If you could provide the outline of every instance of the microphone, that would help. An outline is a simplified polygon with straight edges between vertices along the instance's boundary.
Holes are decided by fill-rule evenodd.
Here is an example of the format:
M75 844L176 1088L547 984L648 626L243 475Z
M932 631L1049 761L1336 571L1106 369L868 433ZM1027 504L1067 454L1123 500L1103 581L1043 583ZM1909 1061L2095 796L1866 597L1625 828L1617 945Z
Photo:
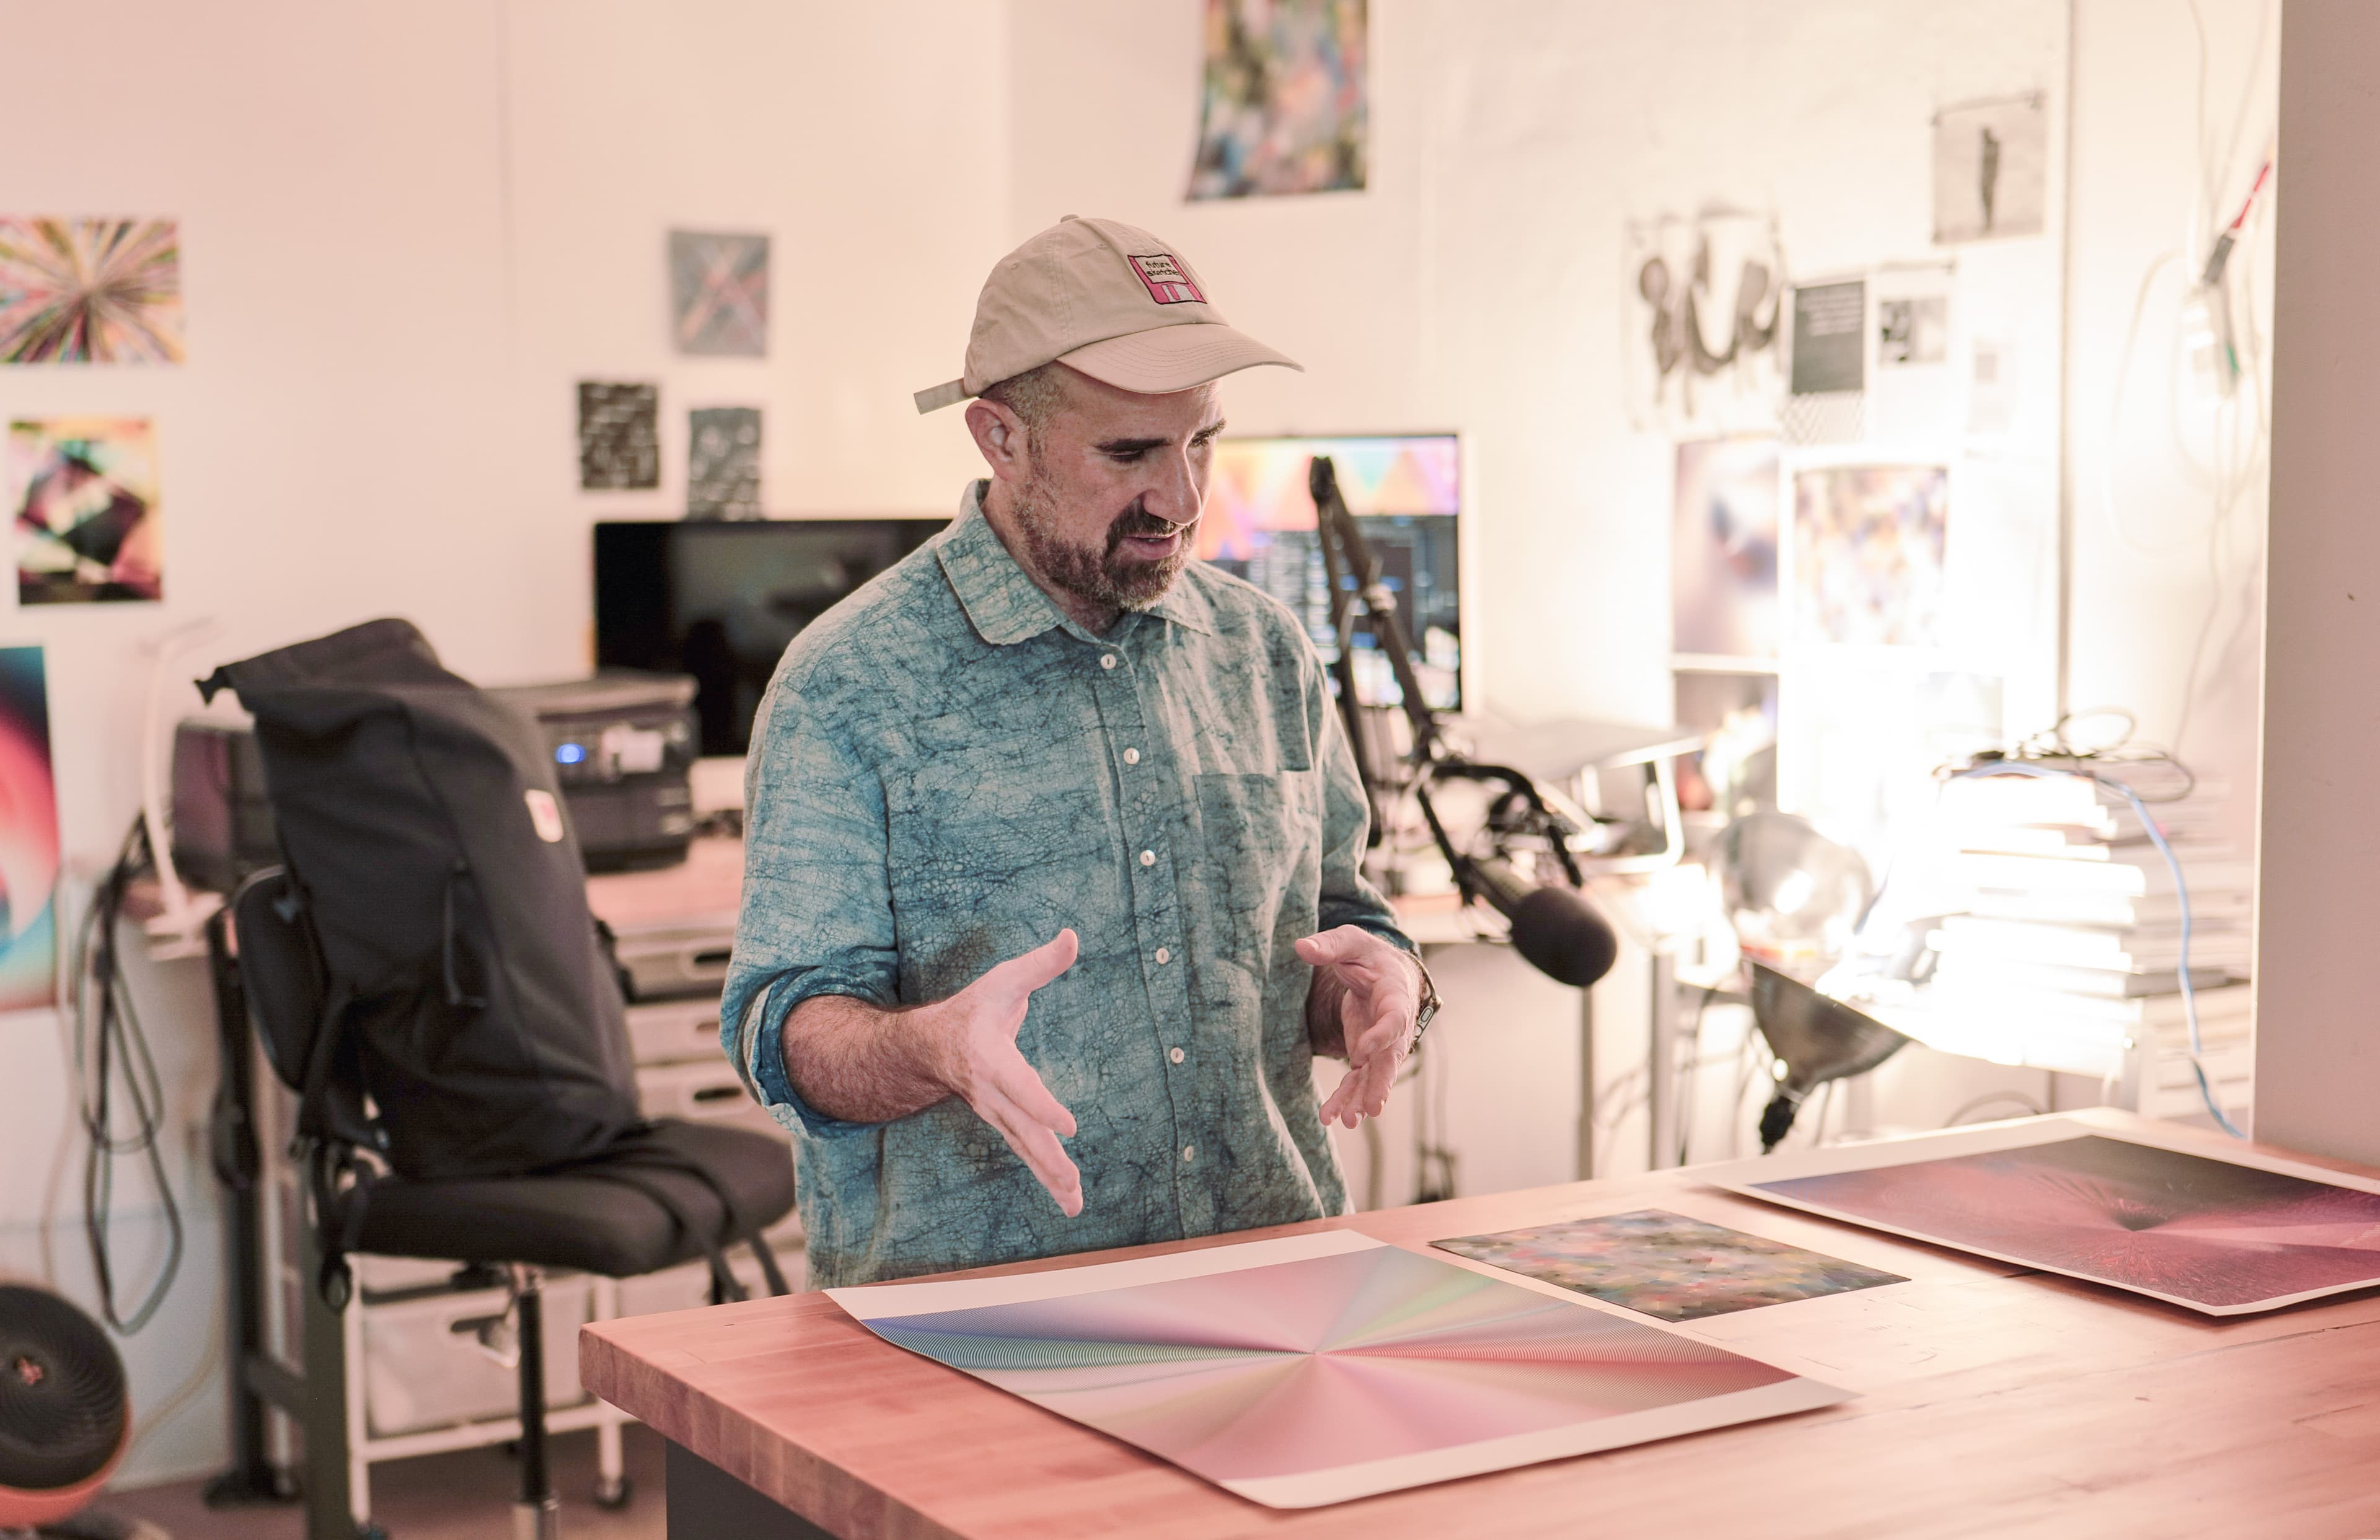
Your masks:
M1455 863L1458 881L1483 899L1509 920L1512 945L1530 964L1563 984L1585 989L1604 976L1616 962L1617 934L1576 889L1531 883L1506 860L1463 856Z

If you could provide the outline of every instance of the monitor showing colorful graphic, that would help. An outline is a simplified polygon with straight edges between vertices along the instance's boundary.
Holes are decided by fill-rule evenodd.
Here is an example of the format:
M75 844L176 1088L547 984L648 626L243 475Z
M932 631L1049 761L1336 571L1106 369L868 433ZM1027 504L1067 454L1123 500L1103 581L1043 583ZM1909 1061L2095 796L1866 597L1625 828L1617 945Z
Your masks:
M1315 455L1330 456L1342 495L1380 562L1384 582L1400 604L1425 694L1433 708L1461 708L1461 640L1456 518L1460 502L1459 450L1455 435L1227 439L1217 443L1197 554L1267 591L1300 616L1327 661L1335 661L1336 648L1315 507L1308 491L1308 466ZM1357 691L1368 705L1400 705L1402 697L1366 619L1359 617L1354 637Z

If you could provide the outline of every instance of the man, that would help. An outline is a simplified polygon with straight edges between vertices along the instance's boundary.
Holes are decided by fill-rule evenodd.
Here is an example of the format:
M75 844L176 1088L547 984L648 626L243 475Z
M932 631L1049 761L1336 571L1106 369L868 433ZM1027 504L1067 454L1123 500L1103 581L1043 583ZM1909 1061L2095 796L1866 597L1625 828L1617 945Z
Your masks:
M1368 811L1317 656L1293 615L1251 587L1191 559L1214 441L1223 427L1214 380L1253 364L1297 365L1226 325L1180 254L1143 230L1071 216L1001 261L981 293L963 379L919 394L921 412L959 401L991 477L968 487L953 526L805 629L786 651L751 734L744 904L722 1009L722 1037L753 1091L795 1134L812 1283L831 1286L1318 1218L1346 1205L1325 1126L1378 1114L1436 998L1388 905L1359 874ZM1310 1064L1317 1053L1347 1060L1345 1077L1318 1106Z

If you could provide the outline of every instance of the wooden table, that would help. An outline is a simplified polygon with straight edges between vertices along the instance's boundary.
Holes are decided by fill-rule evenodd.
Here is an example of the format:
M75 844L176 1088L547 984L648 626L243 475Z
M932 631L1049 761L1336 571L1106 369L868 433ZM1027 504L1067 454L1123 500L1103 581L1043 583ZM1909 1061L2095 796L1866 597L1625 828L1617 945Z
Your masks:
M1310 1225L998 1269L1026 1271L1342 1225L1419 1251L1432 1239L1654 1205L1907 1275L1911 1282L1711 1317L1683 1330L1862 1393L1836 1408L1319 1509L1274 1511L1245 1502L1141 1452L876 1338L821 1295L807 1294L592 1325L581 1334L581 1381L672 1439L673 1535L689 1535L686 1503L739 1498L783 1521L735 1528L735 1534L819 1533L735 1485L739 1482L841 1537L1206 1540L1248 1535L1462 1535L1806 1537L2204 1535L2333 1540L2380 1534L2380 1291L2222 1322L2099 1286L1991 1263L1742 1198L1698 1182L1691 1169L1379 1211ZM2105 1110L2071 1114L2119 1132L2143 1121Z

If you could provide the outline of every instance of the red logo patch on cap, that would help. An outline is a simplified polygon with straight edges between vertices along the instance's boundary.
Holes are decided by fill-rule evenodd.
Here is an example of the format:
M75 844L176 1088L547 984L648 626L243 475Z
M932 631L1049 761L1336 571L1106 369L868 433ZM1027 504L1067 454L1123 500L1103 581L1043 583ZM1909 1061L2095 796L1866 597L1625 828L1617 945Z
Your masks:
M1128 260L1156 302L1161 305L1188 302L1206 303L1204 295L1170 253L1129 256Z

